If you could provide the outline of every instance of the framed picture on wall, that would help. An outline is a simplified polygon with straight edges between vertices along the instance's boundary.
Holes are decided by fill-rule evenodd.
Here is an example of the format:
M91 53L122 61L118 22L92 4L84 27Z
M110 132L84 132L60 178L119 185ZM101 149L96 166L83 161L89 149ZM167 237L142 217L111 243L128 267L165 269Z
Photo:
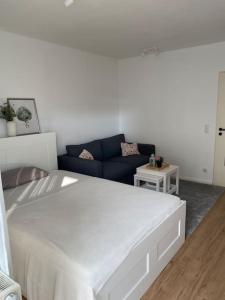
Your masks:
M33 98L8 98L7 100L14 110L16 114L16 119L15 117L17 135L22 135L40 133L40 128L38 116L36 106L35 99Z

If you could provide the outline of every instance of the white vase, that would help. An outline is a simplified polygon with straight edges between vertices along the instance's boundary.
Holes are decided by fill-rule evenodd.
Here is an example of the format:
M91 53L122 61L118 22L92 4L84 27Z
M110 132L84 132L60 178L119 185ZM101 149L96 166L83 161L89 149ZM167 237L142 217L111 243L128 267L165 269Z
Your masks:
M8 121L7 124L7 131L8 137L11 137L16 136L16 122L14 121Z

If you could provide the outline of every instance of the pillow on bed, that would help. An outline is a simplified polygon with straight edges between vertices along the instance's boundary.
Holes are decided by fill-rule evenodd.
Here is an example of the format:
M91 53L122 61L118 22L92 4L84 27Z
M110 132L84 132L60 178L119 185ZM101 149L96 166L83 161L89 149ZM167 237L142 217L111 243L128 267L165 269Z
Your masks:
M34 167L20 167L22 168L18 168L6 171L1 173L2 179L2 181L3 189L7 189L14 188L20 185L31 182L31 181L38 180L47 176L48 176L48 172L44 170Z
M135 143L131 144L127 143L121 143L122 155L123 156L128 156L133 155L140 154L139 150L138 149L138 145Z
M84 149L79 156L79 158L90 160L94 160L94 158L92 154L88 151L85 149Z

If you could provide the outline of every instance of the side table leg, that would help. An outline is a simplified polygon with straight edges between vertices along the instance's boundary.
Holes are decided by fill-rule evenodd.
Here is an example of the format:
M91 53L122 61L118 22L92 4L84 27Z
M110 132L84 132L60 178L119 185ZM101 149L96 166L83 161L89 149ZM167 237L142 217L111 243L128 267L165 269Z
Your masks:
M135 175L134 180L134 186L139 187L140 186L140 182L138 178L137 179Z
M176 194L179 194L179 169L178 167L176 174Z
M156 184L156 191L159 192L160 190L160 181L157 181Z
M171 188L171 179L170 175L168 175L167 180L167 190L168 194Z
M163 179L163 193L166 193L167 191L167 181L166 174Z

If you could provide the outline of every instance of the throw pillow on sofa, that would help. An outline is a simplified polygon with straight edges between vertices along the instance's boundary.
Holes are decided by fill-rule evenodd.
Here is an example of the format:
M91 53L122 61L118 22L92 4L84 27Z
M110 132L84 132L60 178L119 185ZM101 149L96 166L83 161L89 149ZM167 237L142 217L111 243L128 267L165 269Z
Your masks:
M140 152L139 152L137 143L130 144L128 143L121 143L122 155L123 156L127 156L140 154Z
M94 160L94 158L92 154L88 151L85 149L84 149L79 156L79 158L90 160Z
M96 140L91 142L78 145L68 145L66 146L67 154L68 156L75 157L79 157L79 156L84 149L91 153L94 158L94 160L102 161L103 160L103 156L101 143L100 140Z

